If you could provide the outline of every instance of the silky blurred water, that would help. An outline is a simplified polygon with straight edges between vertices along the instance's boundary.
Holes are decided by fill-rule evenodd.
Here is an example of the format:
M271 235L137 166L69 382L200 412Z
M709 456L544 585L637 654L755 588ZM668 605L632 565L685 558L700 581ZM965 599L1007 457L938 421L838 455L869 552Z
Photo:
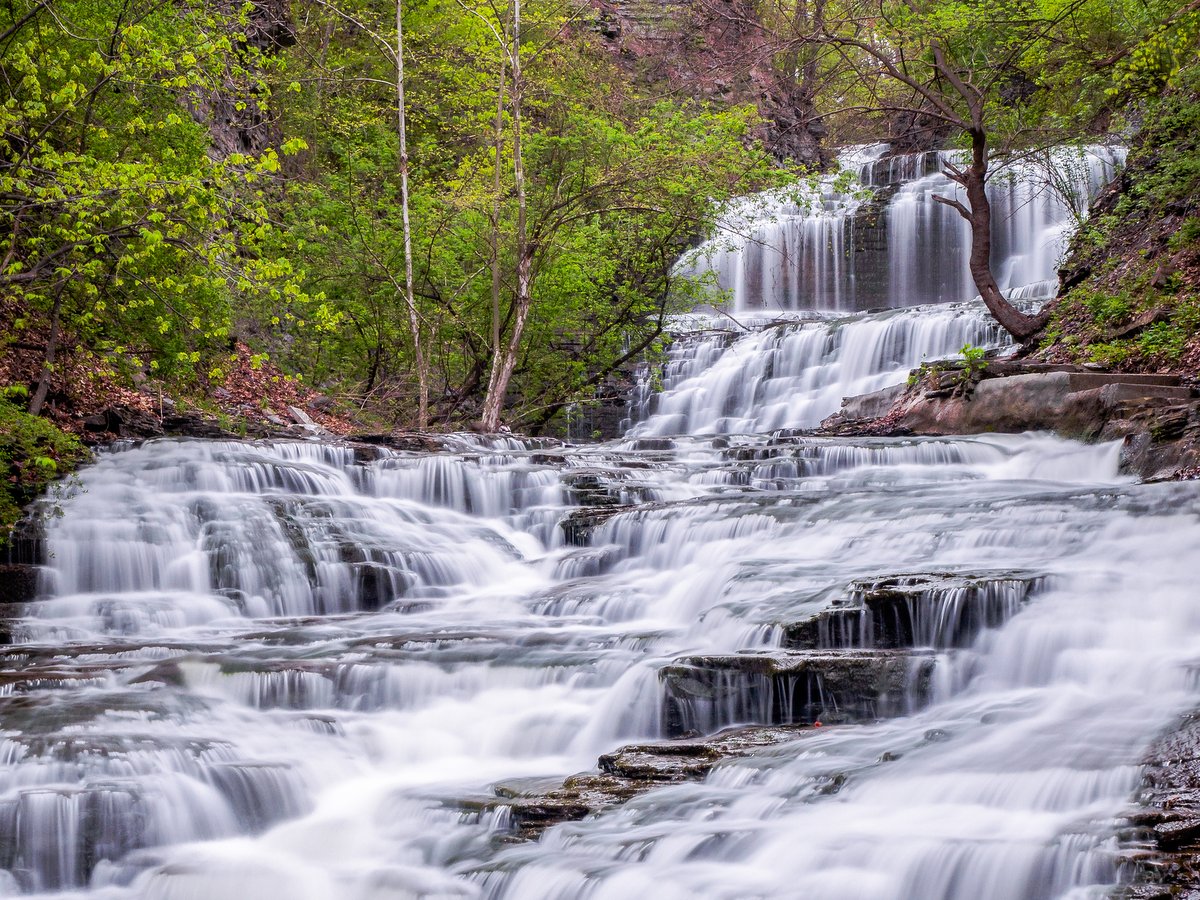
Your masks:
M1117 444L1087 446L1040 434L932 439L822 438L798 432L837 410L842 397L899 383L923 361L1005 341L976 302L747 328L745 316L674 346L658 393L647 378L626 440L576 448L511 437L447 436L442 452L408 453L324 443L159 440L105 451L63 499L46 499L46 548L38 596L0 621L0 895L158 900L397 900L403 898L973 900L1103 897L1132 874L1120 834L1151 741L1197 703L1200 626L1193 570L1200 533L1200 491L1192 484L1140 485L1120 475ZM819 713L827 722L717 765L703 781L666 786L523 843L495 786L556 785L624 744L737 725L810 723ZM853 308L868 295L849 279L845 222L863 198L839 196L830 181L810 209L779 208L777 225L804 264L784 277L732 247L716 263L735 267L740 307ZM862 147L851 162L867 185L904 185L887 203L888 224L909 248L881 269L888 307L944 297L959 244L933 263L924 246L947 230L928 194L944 188L926 158L884 158ZM1071 205L1016 186L998 192L1004 282L1036 297ZM786 693L763 665L821 658L882 668L876 695L839 698L829 678ZM1120 156L1096 149L1065 172L1082 198Z
M1200 535L1193 485L1135 485L1117 474L1117 449L1031 435L919 440L758 437L673 439L639 451L637 441L553 451L463 443L457 451L356 461L353 450L320 444L159 441L102 456L49 527L45 595L12 623L0 691L0 886L5 894L159 898L630 897L1012 898L1097 896L1122 876L1115 827L1139 780L1138 758L1158 730L1194 701L1200 625L1188 559ZM657 789L608 814L550 829L537 844L508 844L504 810L479 804L493 782L582 772L621 743L664 735L662 669L678 657L774 648L784 631L865 581L909 573L1036 577L1036 590L961 646L924 626L936 666L930 702L911 716L827 727L718 768L702 783ZM559 522L583 507L608 510L583 546L568 545Z

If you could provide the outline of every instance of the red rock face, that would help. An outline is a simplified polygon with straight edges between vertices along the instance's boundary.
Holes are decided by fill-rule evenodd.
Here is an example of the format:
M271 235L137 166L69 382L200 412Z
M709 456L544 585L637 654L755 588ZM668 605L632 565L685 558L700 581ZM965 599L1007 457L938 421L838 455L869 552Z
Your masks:
M604 43L610 48L618 65L642 85L669 96L727 104L755 104L766 121L758 134L776 156L812 166L822 167L831 156L823 145L826 128L815 112L804 85L775 66L782 42L761 24L753 5L745 0L669 0L660 3L647 0L589 0L598 14L598 27Z

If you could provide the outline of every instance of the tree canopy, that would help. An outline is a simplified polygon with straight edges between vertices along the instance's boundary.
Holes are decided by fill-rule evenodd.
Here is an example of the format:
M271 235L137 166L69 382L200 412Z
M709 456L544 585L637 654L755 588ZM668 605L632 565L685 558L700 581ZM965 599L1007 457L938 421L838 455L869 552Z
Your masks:
M427 385L429 418L439 427L476 420L540 428L630 360L661 345L666 317L687 295L672 273L675 258L709 230L723 200L795 178L796 168L762 150L760 113L751 106L697 100L637 73L606 47L597 8L581 0L296 0L291 9L275 0L15 0L0 11L0 73L8 93L0 113L0 289L7 347L38 351L43 362L29 385L30 407L40 409L69 352L123 379L204 388L221 380L235 338L386 425L414 423ZM1200 4L1152 0L736 0L720 12L754 38L755 64L775 65L771 85L794 80L796 102L825 118L831 141L886 137L900 122L968 152L949 172L966 196L945 198L977 231L973 272L985 298L1014 334L1029 335L1044 323L1007 309L987 286L987 209L981 187L1003 161L1033 148L1125 129L1194 62Z

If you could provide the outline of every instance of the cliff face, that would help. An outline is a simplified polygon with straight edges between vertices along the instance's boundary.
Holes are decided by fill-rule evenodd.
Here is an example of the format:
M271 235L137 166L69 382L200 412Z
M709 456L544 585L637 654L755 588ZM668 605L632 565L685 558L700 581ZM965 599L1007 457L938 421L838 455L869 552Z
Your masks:
M651 92L678 99L688 98L721 104L753 104L765 119L759 135L773 154L814 167L822 166L830 156L821 144L826 131L802 83L781 73L775 64L780 42L762 24L752 3L746 0L587 0L597 13L598 25L604 43L630 78Z
M254 0L243 27L239 20L242 5L234 0L220 0L217 7L220 15L229 21L231 31L240 30L245 36L245 41L229 61L222 89L204 96L192 111L197 120L207 126L212 136L214 155L223 158L235 153L256 155L277 142L278 135L259 97L260 92L255 82L263 74L257 60L295 43L296 39L289 0Z

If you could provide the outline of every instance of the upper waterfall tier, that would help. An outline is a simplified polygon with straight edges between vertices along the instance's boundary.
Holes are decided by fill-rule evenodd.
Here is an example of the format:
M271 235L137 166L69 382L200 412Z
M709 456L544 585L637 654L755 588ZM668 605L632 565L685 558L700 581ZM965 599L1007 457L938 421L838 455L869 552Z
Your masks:
M970 228L956 211L934 200L938 196L963 198L961 190L941 172L947 163L963 163L959 153L950 151L885 158L886 144L846 151L841 158L841 175L745 198L730 207L720 220L716 235L686 256L679 265L686 274L712 278L730 297L735 311L825 310L848 311L966 300L976 294L968 270ZM1007 291L1052 278L1068 237L1104 184L1110 180L1125 156L1122 148L1092 147L1048 150L995 168L988 190L993 208L993 265L1001 289Z

